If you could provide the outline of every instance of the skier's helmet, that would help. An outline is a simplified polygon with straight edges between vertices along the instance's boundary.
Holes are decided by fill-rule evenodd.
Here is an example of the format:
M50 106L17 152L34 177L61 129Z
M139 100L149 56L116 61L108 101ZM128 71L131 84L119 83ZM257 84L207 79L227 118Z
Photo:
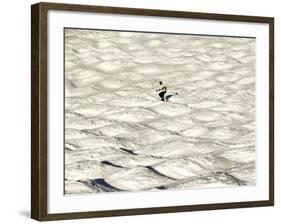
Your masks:
M160 81L159 84L162 85L162 81Z

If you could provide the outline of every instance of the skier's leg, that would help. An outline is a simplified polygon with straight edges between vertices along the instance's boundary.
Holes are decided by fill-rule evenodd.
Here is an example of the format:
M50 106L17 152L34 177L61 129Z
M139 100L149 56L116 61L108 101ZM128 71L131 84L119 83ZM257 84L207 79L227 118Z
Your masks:
M159 96L162 101L164 100L163 96L163 92L161 92L160 91Z
M166 92L167 91L163 92L163 101L165 101L165 96Z

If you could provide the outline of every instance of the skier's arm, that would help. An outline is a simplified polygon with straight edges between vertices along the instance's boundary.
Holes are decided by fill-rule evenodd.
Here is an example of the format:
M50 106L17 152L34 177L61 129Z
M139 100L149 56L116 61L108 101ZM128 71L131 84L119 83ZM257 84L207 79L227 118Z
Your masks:
M167 87L162 85L162 87L161 85L159 89L156 89L156 92L162 91L166 91Z
M160 88L156 90L158 92L162 90L163 89L163 85L160 85Z

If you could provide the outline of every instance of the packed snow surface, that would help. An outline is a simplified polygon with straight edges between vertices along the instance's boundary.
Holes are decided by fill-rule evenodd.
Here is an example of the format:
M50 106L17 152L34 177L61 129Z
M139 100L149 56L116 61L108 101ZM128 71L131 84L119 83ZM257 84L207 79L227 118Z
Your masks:
M170 190L200 188L227 187L254 185L256 181L255 170L255 39L226 37L129 32L70 29L65 29L65 194L155 190ZM155 91L159 86L159 80L167 86L166 102L162 102Z

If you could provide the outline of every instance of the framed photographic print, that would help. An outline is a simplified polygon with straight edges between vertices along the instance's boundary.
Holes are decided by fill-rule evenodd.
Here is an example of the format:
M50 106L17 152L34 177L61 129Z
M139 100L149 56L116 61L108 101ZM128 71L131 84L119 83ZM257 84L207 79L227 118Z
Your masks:
M270 17L231 15L145 9L47 3L32 4L32 64L31 68L32 126L32 218L41 221L67 219L131 215L264 206L272 206L274 202L274 19Z

